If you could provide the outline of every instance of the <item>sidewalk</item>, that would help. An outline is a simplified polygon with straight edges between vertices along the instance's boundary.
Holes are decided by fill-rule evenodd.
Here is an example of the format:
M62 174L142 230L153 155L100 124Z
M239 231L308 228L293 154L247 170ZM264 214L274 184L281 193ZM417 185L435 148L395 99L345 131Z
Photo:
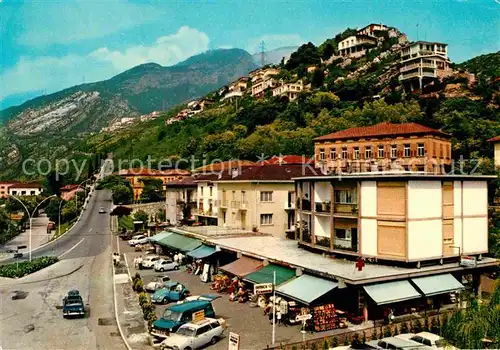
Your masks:
M49 219L44 213L38 217L32 219L32 250L50 241L53 234L47 234L47 226ZM15 249L21 245L25 245L29 248L29 238L30 230L26 228L26 230L15 237L10 241L6 243L2 246L0 246L0 260L12 257L12 253L5 253L5 249ZM23 250L23 252L27 252L27 250Z

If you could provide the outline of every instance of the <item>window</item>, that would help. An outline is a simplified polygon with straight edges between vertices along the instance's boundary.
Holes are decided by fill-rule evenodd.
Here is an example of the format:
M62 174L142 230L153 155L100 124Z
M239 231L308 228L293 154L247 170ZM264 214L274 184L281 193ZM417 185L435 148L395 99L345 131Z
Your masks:
M209 196L211 197L213 194L213 188L211 185L209 188Z
M397 145L391 145L391 158L397 158Z
M325 151L324 149L320 149L320 160L323 161L325 160Z
M344 229L335 229L335 237L341 239L351 239L351 234L350 230Z
M17 191L13 190L15 191L12 191L12 195L17 195Z
M336 148L332 148L331 150L330 148L330 156L331 160L335 160L337 157L337 155Z
M405 144L404 147L404 157L410 157L411 155L411 148L410 144Z
M261 214L260 217L260 224L263 225L272 225L272 220L273 214Z
M197 330L197 335L200 335L205 333L211 330L211 329L210 325L206 325L201 327Z
M244 204L246 201L246 191L241 191L241 199Z
M200 187L201 196L203 196L204 188L205 187Z
M424 144L419 143L417 146L417 153L419 157L423 157L425 155L425 151Z
M236 199L236 191L232 191L232 200L235 201Z
M372 152L370 147L367 147L365 150L365 159L371 159L372 157Z
M348 151L347 153L347 148L342 148L342 159L347 159Z
M272 202L272 196L273 192L271 191L261 191L260 194L260 201L263 202Z
M21 195L26 195L26 191L21 191Z
M379 145L378 148L378 158L383 158L384 156L384 147L383 145Z
M354 159L358 159L360 158L360 154L359 147L354 147Z
M30 195L33 195L31 196L35 195L35 191L30 191Z
M354 203L353 198L354 197L352 192L348 190L336 190L335 193L335 203L348 204Z

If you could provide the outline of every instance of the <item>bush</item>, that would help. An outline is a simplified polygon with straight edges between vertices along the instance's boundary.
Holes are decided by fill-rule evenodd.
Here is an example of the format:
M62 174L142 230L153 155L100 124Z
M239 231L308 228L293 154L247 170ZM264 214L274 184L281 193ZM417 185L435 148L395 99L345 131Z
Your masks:
M329 344L327 338L325 338L323 344L323 350L329 350L330 346L329 348Z
M440 334L439 316L434 318L433 318L430 325L430 331L435 334Z
M366 336L366 332L364 330L363 332L362 343L365 344L367 340Z
M0 276L10 278L19 278L30 274L36 272L53 264L60 260L56 257L42 257L31 260L33 261L26 261L20 262L17 267L16 263L9 264L0 266Z
M315 342L314 341L311 345L310 350L318 350Z
M359 334L355 333L351 341L351 345L354 346L360 345L361 343L359 339Z
M144 308L144 305L150 302L148 295L144 292L143 292L139 294L139 305L142 307L140 308Z
M376 328L374 328L371 336L371 340L378 340L378 336Z
M405 322L404 321L401 325L401 334L408 333L409 333L409 328L407 323Z
M394 328L394 334L393 335L395 336L399 334L398 326L396 325Z
M388 327L390 326L386 327L383 333L384 335L384 337L390 337L392 336L392 332L390 327Z
M140 293L144 291L144 285L142 281L142 280L138 279L140 280L136 280L133 286L134 291L137 291L135 292Z
M412 325L413 325L412 329L413 327L412 333L418 333L422 331L422 324L420 320L418 319L414 321Z
M349 345L349 341L347 336L345 336L343 342L343 344L344 346Z
M338 339L337 337L333 337L332 340L331 346L333 347L337 347L338 345Z

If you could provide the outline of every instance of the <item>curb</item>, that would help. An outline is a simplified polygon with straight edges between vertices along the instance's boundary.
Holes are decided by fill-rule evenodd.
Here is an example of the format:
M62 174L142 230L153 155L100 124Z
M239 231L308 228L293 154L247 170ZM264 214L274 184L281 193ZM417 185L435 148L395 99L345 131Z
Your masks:
M48 281L59 278L63 277L68 276L81 269L84 265L83 264L72 270L71 271L60 275L49 278L34 281L24 282L14 283L11 285L19 285L26 284L37 283L41 282ZM2 277L12 281L16 281L20 279L14 279L6 277ZM24 278L30 276L28 275L23 277L21 278ZM49 265L51 266L55 265L54 263L53 265ZM40 270L38 271L44 271L42 270L44 269ZM60 260L58 263L61 262ZM47 268L50 266L46 267Z
M115 318L120 335L125 345L128 350L132 350L125 336L121 327L118 315L117 302L116 287L115 278L115 274L113 261L111 258L111 265L113 282L113 290L114 308Z

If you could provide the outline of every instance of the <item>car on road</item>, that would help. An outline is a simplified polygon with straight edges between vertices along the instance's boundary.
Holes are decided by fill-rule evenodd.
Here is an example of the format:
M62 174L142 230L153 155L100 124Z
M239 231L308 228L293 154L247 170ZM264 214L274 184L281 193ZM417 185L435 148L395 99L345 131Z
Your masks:
M66 318L72 316L79 316L81 317L85 315L85 309L84 305L83 300L78 290L70 290L63 300L63 317Z
M160 256L156 255L146 255L146 256L142 258L142 267L145 268L153 268L156 262L160 260Z
M211 303L212 302L199 300L197 301L193 301L181 304L176 304L168 306L161 318L153 322L152 327L151 334L158 338L166 338L172 333L176 332L179 327L193 320L193 314L203 310L204 313L204 317L211 318L215 318L215 312Z
M161 272L171 270L175 270L179 269L179 264L169 259L161 259L157 261L156 261L154 265L154 269L155 271L159 271Z
M166 282L163 288L159 289L152 295L151 299L153 303L160 303L165 304L171 301L177 301L182 300L188 296L190 292L185 286L177 282L170 281Z
M135 246L140 244L144 244L148 242L148 237L144 236L146 235L140 234L142 235L136 235L131 238L133 239L128 240L128 244L131 246Z
M212 294L200 294L202 295L189 296L187 297L183 300L178 301L177 304L181 304L186 302L200 300L208 301L212 301L217 299L221 297L220 295Z
M191 322L183 325L178 329L176 333L171 335L160 344L160 348L163 350L195 350L203 347L208 344L215 344L223 336L224 328L219 320L212 318L206 318L198 322Z
M148 292L154 292L158 290L159 289L164 287L166 282L170 281L170 276L155 276L157 277L153 277L152 281L147 284L146 283L145 290Z
M106 213L106 209L105 211L104 207L100 207L99 212L100 213Z

